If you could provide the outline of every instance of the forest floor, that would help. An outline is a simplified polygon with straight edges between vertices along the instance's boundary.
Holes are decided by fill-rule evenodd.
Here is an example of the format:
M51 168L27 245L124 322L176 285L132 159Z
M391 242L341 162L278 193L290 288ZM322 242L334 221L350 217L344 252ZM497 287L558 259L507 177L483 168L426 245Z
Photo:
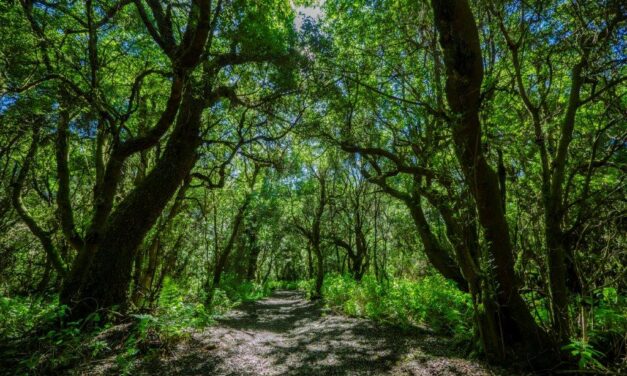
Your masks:
M323 308L320 303L306 300L302 293L291 291L277 291L271 297L258 301L244 303L220 319L218 324L199 332L193 333L189 339L179 344L167 354L141 367L141 372L147 374L211 375L430 375L513 375L511 371L496 369L477 361L465 359L456 354L452 340L420 329L408 331L382 325L369 320L353 318L335 314Z

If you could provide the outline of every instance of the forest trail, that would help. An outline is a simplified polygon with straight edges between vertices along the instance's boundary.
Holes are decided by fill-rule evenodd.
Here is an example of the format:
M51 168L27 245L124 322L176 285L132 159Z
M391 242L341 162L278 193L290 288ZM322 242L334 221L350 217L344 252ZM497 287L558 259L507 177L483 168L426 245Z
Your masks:
M170 355L149 366L149 373L193 375L426 375L494 375L504 373L475 361L464 359L454 355L450 339L438 336L417 329L411 333L372 322L368 320L345 317L326 311L319 302L309 302L301 293L293 291L277 291L272 296L259 301L244 303L219 320L219 324L192 335L191 339L179 345Z

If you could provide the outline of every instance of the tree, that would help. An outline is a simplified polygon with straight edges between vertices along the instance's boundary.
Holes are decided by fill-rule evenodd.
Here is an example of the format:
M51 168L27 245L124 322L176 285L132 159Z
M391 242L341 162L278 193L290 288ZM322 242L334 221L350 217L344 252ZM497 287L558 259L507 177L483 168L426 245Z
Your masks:
M309 219L309 224L306 226L295 222L296 228L308 241L316 257L316 266L315 285L313 298L322 298L322 289L324 278L324 255L322 249L322 242L323 238L322 231L322 221L325 210L328 204L327 179L328 169L321 167L314 167L310 169L311 174L315 179L317 183L317 191L318 197L314 208L310 207L311 212L306 214Z
M544 369L556 362L606 354L605 363L621 357L624 347L625 172L625 30L627 10L622 2L502 1L325 0L314 13L309 2L217 0L115 0L59 1L21 0L0 3L0 294L10 296L70 306L70 314L61 324L88 318L137 316L133 314L169 315L174 300L202 321L225 303L262 296L276 286L310 286L312 297L346 312L405 324L418 322L474 338L473 349L498 362L520 361ZM304 7L314 18L295 14Z
M281 23L263 24L263 20L252 19L245 13L231 13L243 4L205 1L193 1L181 7L164 6L159 2L112 2L108 8L89 2L69 6L23 1L21 5L43 60L38 68L39 79L23 87L13 88L14 92L38 90L38 86L49 85L53 107L58 106L56 151L58 188L57 205L63 236L77 252L64 283L61 300L75 308L73 312L78 318L98 308L125 305L136 253L143 240L198 159L197 150L202 143L202 129L209 127L203 117L205 109L224 105L219 102L227 99L234 105L240 104L234 88L215 81L225 79L224 68L245 70L250 65L262 66L265 62L285 62L285 52L289 50L289 42L270 40L260 48L250 49L249 34L256 23L262 22L264 32L287 35L292 30ZM77 229L70 200L70 170L68 161L71 109L69 103L79 103L77 110L84 111L89 131L96 136L87 142L95 146L92 208L91 219L82 232ZM113 89L122 77L109 75L124 62L113 63L105 45L118 42L122 49L137 35L143 44L140 55L126 54L126 61L138 74L125 77L131 95ZM147 116L155 121L152 127L139 124L137 108L144 108L142 88L156 84L169 84L169 94L163 100L163 108ZM156 149L151 167L132 189L125 189L123 171L129 160L140 154L145 158ZM30 226L54 260L60 261L41 228ZM75 65L59 53L65 49L88 62L87 66ZM33 224L19 202L20 189L15 189L13 202L24 221ZM129 23L136 34L124 34L124 23ZM84 52L78 41L84 35L87 41L87 48ZM76 36L70 45L65 44L64 35ZM43 26L50 21L61 26L55 29ZM223 29L218 37L213 37L219 24ZM272 7L270 3L262 5L262 13ZM154 75L163 77L162 81L150 81ZM144 61L150 62L148 68L139 68ZM63 270L61 263L55 262L59 272ZM123 191L123 199L115 199ZM33 159L34 152L26 156Z

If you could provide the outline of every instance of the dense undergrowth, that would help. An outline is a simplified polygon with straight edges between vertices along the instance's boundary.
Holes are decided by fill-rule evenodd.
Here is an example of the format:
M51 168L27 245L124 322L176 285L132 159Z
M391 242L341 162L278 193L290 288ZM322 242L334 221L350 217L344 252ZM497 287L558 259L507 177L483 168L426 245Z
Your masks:
M359 282L348 275L331 274L325 277L323 288L324 301L327 307L350 316L368 318L382 323L407 329L418 328L427 329L439 334L453 336L457 344L466 348L471 348L472 332L472 307L469 295L462 292L439 275L427 276L417 280L401 279L393 279L379 283L373 275L367 275ZM310 292L314 281L303 281L297 284L302 290Z
M235 284L227 278L222 288L216 290L210 306L206 306L204 293L192 293L167 278L158 299L150 309L136 309L125 315L112 310L98 312L81 321L67 322L67 307L59 304L57 295L46 298L40 297L0 296L0 375L54 374L81 373L82 369L100 367L113 374L129 375L134 373L138 366L171 349L175 344L188 338L192 333L214 323L216 318L230 310L241 302L259 299L268 295L273 289L283 284L274 282L263 285L249 282Z
M460 291L449 281L438 275L427 276L416 280L400 279L378 282L372 275L366 275L360 283L347 275L336 275L326 275L323 287L323 294L327 307L351 316L368 318L376 321L406 328L417 327L426 327L441 335L452 336L460 349L472 356L481 355L481 350L478 344L472 341L477 337L474 332L472 303L469 295ZM562 350L575 362L579 370L587 372L612 373L627 371L627 359L625 349L627 341L627 296L620 294L615 289L606 287L595 292L584 301L572 302L573 317L578 317L584 330L576 334ZM539 308L534 311L538 323L547 326L546 302L536 298L534 305ZM313 280L304 280L291 285L309 293L313 290Z
M250 282L238 283L227 275L221 289L216 290L210 306L206 306L204 293L190 293L194 290L167 279L157 300L150 309L136 310L126 315L111 311L101 311L80 322L67 322L67 308L59 304L56 296L47 298L38 297L0 296L0 374L65 374L96 366L108 367L108 371L117 374L133 374L141 364L145 364L190 336L194 330L201 330L241 302L263 298L276 289L298 289L310 294L313 289L313 280L287 281L273 281L262 285ZM351 316L368 318L386 324L409 329L417 327L427 329L442 335L451 336L461 351L466 351L468 355L477 355L481 352L473 341L473 309L469 295L461 292L450 283L438 275L428 276L415 280L395 279L378 282L372 275L367 275L359 282L347 275L330 274L325 277L323 292L325 305L332 310ZM592 296L586 309L579 312L580 320L585 320L586 331L577 335L563 350L571 355L580 369L592 372L618 372L625 367L625 334L627 330L627 299L614 289L606 288ZM539 323L544 324L542 311L538 310L536 316Z
M426 326L438 333L453 335L459 340L468 341L472 336L472 317L470 297L460 291L440 276L427 276L418 280L397 279L379 284L373 276L367 275L359 282L346 275L331 275L326 278L323 288L325 301L328 306L341 311L351 316L364 317L403 327Z

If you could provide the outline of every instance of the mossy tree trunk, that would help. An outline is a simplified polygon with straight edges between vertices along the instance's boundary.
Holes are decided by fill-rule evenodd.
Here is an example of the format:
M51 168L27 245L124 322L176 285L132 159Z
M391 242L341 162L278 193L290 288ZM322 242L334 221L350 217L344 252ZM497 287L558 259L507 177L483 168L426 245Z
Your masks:
M482 151L481 130L479 111L483 73L483 65L477 27L470 7L467 1L448 0L433 0L431 2L443 52L446 71L446 95L449 106L454 115L452 126L456 155L475 203L478 216L489 255L493 263L495 284L494 288L498 312L499 332L487 336L499 338L501 345L497 347L490 340L490 348L485 349L489 356L503 359L511 355L516 351L521 352L533 358L533 362L540 363L548 361L551 357L546 353L553 350L552 344L545 332L536 323L519 292L519 285L514 272L514 260L508 225L500 198L501 194L497 175L488 164ZM497 330L486 326L485 330Z

